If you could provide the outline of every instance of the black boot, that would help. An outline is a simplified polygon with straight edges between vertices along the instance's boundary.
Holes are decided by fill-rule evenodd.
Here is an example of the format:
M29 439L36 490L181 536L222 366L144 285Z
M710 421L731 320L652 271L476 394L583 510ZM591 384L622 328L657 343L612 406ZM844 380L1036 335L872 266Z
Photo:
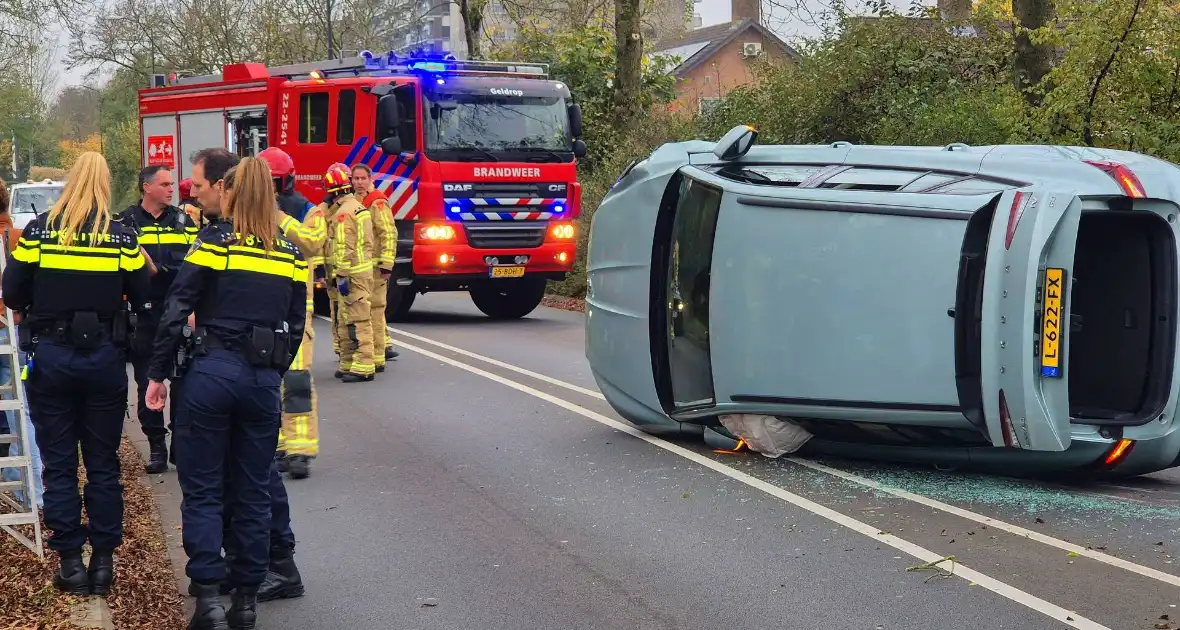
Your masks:
M399 353L391 347L386 347L384 355L387 360L393 359L399 356Z
M338 379L343 379L345 375L344 371L338 370L334 372L334 377Z
M306 479L310 474L309 457L302 455L294 455L289 457L289 472L292 479Z
M176 466L174 439L170 441L168 452L168 461L172 466Z
M150 450L149 461L145 467L145 471L150 474L156 474L165 472L168 468L168 451L165 439L162 435L161 437L149 438L149 444Z
M223 604L220 599L217 584L196 584L196 601L194 613L188 625L188 630L229 630L230 626L227 621L227 615Z
M270 551L270 560L267 574L258 591L257 598L260 603L279 599L295 598L303 596L305 591L300 575L293 558L293 550L284 548L272 547Z
M377 373L381 373L385 372L386 368L384 364L380 364L376 365L375 370Z
M115 571L113 559L113 552L105 550L95 550L91 556L88 569L89 588L92 595L103 596L108 595L115 579Z
M81 550L59 551L60 563L60 568L53 578L53 585L60 592L76 595L88 595L90 591L90 586L86 567L82 560Z
M188 590L188 595L195 597L199 597L200 585L195 582L190 580ZM222 582L218 587L218 591L219 595L230 595L233 589L227 582Z
M374 375L363 375L352 373L345 373L341 378L342 382L347 383L370 382L374 380Z
M231 607L226 615L231 630L254 630L256 623L256 610L257 598L259 589L255 587L238 587L231 597Z
M276 454L276 459L279 473L288 473L290 466L290 460L285 451L278 451Z

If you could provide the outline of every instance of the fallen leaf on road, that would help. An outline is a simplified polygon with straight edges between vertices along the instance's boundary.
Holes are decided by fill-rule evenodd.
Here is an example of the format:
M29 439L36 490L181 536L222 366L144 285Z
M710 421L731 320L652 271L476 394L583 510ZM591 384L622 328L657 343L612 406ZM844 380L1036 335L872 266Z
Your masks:
M1044 524L1045 522L1042 518L1038 517L1036 519L1035 517L1035 522L1039 524Z
M433 607L438 606L439 602L436 598L428 598L423 601L422 606L425 607Z
M684 493L681 497L682 499L686 499L689 498L690 494L688 493Z

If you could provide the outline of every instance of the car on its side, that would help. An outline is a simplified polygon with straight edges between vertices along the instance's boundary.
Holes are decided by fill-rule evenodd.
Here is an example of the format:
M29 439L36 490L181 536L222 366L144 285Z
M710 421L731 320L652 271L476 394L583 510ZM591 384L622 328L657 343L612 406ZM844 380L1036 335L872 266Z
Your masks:
M1086 470L1122 477L1156 471L1180 464L1177 361L1178 273L1177 217L1180 213L1180 167L1134 152L1079 147L1022 145L921 147L832 145L758 146L754 129L738 126L717 143L698 141L667 144L627 167L594 216L589 246L586 353L597 383L614 410L643 429L723 438L722 416L752 414L780 419L809 431L808 452L964 467L987 467L1017 474Z

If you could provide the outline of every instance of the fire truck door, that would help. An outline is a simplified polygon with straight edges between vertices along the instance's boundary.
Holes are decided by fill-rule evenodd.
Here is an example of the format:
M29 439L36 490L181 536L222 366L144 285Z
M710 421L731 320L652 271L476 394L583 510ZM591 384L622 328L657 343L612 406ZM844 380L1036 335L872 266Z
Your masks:
M191 157L199 150L213 147L226 148L227 127L224 110L181 113L179 122L180 136L177 149L177 179L189 178L192 172Z

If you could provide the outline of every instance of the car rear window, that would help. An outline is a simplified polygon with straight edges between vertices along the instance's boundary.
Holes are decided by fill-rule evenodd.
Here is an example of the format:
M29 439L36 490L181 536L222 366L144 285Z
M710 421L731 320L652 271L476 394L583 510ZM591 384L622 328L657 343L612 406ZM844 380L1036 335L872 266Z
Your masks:
M12 191L10 211L13 214L36 214L48 210L61 196L64 187L58 186L39 186L35 187L21 187Z

